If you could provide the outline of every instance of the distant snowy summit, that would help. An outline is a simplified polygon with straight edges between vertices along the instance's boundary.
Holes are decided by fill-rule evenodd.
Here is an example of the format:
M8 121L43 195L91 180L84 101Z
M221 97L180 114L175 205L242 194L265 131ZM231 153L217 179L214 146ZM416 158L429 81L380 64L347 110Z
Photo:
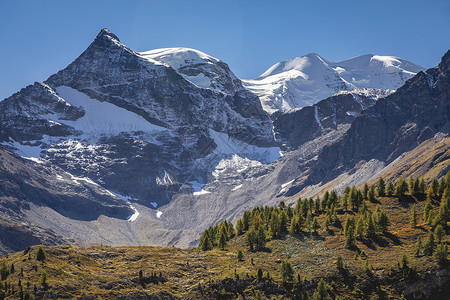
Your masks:
M381 89L396 89L424 68L403 59L391 56L384 56L367 54L339 62L333 62L322 57L315 53L311 53L304 56L277 63L271 67L259 77L253 80L243 80L244 86L259 97L264 110L271 114L278 111L286 111L293 108L300 108L312 105L340 91L362 88Z

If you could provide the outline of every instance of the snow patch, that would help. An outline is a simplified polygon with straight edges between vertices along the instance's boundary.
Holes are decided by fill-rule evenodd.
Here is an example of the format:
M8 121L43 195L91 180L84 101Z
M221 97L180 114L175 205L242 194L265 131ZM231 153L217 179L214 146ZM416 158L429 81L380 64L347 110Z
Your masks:
M66 86L55 88L59 95L74 106L83 107L86 115L74 121L64 120L57 120L57 122L70 126L77 130L81 131L85 134L96 139L104 135L109 136L115 136L123 132L136 132L140 131L147 132L159 132L167 129L150 123L145 119L139 115L110 103L106 102L101 102L95 99L91 98L85 94Z
M280 154L281 149L278 147L268 147L268 148L251 145L248 144L230 137L226 134L209 129L210 136L214 141L217 146L214 152L217 154L228 155L232 155L237 154L241 157L245 157L250 159L259 161L263 163L270 163L277 159L281 157Z
M134 206L130 205L130 207L134 212L128 219L128 221L132 222L135 221L140 214Z
M202 183L196 181L192 181L187 183L190 184L194 191L195 192L200 192L205 185L206 184Z
M159 210L157 210L156 214L157 218L160 218L163 213Z
M295 179L292 180L281 185L282 188L284 188L289 185L293 183Z
M244 185L241 184L236 186L231 190L234 191L235 191L239 189Z
M203 190L197 191L199 192L194 192L193 194L194 196L198 196L208 194L212 192L208 191L201 189Z

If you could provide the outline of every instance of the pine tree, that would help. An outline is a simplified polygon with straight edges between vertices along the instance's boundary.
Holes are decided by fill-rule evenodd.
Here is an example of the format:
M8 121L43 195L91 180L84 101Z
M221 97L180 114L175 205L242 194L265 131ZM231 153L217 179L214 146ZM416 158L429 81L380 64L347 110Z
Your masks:
M422 241L420 236L418 236L416 245L414 249L414 256L419 257L421 255L422 249Z
M400 198L404 196L408 190L408 186L406 182L405 181L402 176L400 176L396 184L395 195L396 197Z
M244 231L244 225L242 219L238 219L237 223L236 224L236 231L237 235L241 235Z
M428 237L424 245L424 255L431 256L433 253L435 248L434 235L432 231L429 231Z
M256 238L255 249L259 251L264 249L266 245L267 240L266 235L265 229L261 226L258 230L256 234Z
M424 211L423 219L424 223L430 224L431 221L432 209L431 201L429 200L425 206Z
M356 224L356 235L360 238L362 238L364 234L365 230L364 221L362 214L358 219L357 223Z
M434 198L438 197L439 191L439 183L437 179L433 179L430 187L431 191L430 192L432 193L429 195L433 198Z
M290 262L285 260L281 263L280 271L281 277L283 282L292 282L294 278L294 271Z
M207 230L205 230L202 235L200 239L199 246L200 247L202 251L207 251L212 249L213 247L213 246L210 240L209 235Z
M348 210L348 195L346 194L345 193L342 197L342 205L345 211L347 212Z
M314 217L312 224L312 227L314 234L317 234L317 230L320 228L320 224L319 223L317 217Z
M244 258L243 251L242 250L238 250L237 257L238 261L243 261L243 256Z
M433 254L434 258L438 261L439 264L443 265L447 261L448 251L448 247L446 243L440 243L436 248Z
M313 295L313 300L332 300L331 296L329 294L329 288L328 286L322 278L319 282L317 287Z
M344 228L344 232L345 238L344 247L350 249L355 247L356 246L355 233L355 221L353 217L347 217L345 223Z
M375 223L374 225L373 219L371 214L369 214L367 220L365 235L370 238L373 238L376 234Z
M256 232L254 228L252 228L248 231L247 232L245 238L246 245L248 246L250 250L254 250L256 242L257 236Z
M426 190L426 186L424 178L421 178L419 184L419 192L423 194L424 194Z
M408 259L407 255L404 252L403 254L400 261L400 265L401 269L403 269L404 270L409 268L408 265L409 262Z
M416 204L414 204L412 208L411 219L410 223L413 228L415 228L417 225L417 211Z
M320 214L321 210L320 205L320 199L318 196L315 201L315 212L316 214Z
M48 287L47 280L47 274L45 270L43 270L40 277L39 283L44 289L45 291Z
M442 225L440 224L438 224L435 229L434 232L434 239L437 244L441 243L443 236L444 238L445 233Z
M395 188L394 187L393 183L390 181L389 181L386 187L386 196L391 197L394 195Z
M39 247L38 251L36 255L36 260L43 262L46 260L46 254L44 250L43 251L42 247Z
M258 268L257 273L257 277L259 281L261 281L263 276L263 272L261 268Z
M218 246L223 250L224 250L227 243L227 240L225 234L226 233L222 233L220 236L218 243Z
M371 185L368 191L367 196L368 201L373 202L375 201L375 186L373 185Z
M382 177L380 177L377 184L377 193L379 197L381 197L385 196L385 192L386 186L384 181Z
M363 197L366 201L368 199L369 187L367 183L365 183L363 187L363 192L362 190Z
M278 218L278 213L274 210L271 215L269 223L269 236L274 239L280 236L281 230L281 225L279 217Z

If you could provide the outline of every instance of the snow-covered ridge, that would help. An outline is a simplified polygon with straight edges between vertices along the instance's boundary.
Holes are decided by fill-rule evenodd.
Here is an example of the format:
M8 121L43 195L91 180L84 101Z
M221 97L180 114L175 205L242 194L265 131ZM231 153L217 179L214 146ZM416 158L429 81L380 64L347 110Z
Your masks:
M397 57L367 54L339 62L332 62L314 53L310 53L304 56L277 63L271 67L259 77L253 80L243 80L244 86L260 97L263 108L270 114L279 110L283 111L312 105L340 91L347 90L352 90L360 88L385 89L394 90L403 85L405 81L424 69L422 67Z
M195 64L212 63L216 63L220 61L220 60L195 49L187 48L183 48L165 48L150 50L151 51L140 52L141 56L147 59L151 59L165 63L173 68L177 70L184 66L189 65Z
M156 61L171 67L187 80L199 87L208 89L230 95L243 88L239 82L240 81L231 71L226 64L216 58L197 50L188 48L163 48L138 53L140 56L152 62Z

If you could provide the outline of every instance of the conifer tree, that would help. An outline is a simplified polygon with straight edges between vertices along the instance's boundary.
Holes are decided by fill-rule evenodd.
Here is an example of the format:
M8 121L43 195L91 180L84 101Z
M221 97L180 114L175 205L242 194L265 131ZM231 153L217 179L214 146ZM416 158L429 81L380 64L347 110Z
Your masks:
M389 181L386 187L386 196L391 197L394 195L395 189L393 183L390 181Z
M281 232L281 227L280 220L278 216L278 213L274 210L271 215L269 223L269 236L274 239L275 238L279 237Z
M329 290L328 292L329 287L328 286L322 278L319 282L317 287L313 295L313 300L332 300L331 296L329 294Z
M364 183L362 194L363 194L363 199L366 199L367 201L368 197L369 187L367 183Z
M355 235L355 221L353 217L347 217L345 222L344 229L344 234L345 238L344 247L350 249L356 246Z
M437 225L434 231L434 239L437 244L441 243L443 238L445 234L443 227L440 223L439 225Z
M314 234L317 234L317 230L320 228L320 224L319 223L317 217L314 217L312 224L312 227Z
M414 204L412 208L411 216L411 220L410 223L413 228L415 228L417 225L417 211L416 204Z
M396 197L400 198L404 196L408 190L408 186L406 182L405 181L402 176L400 176L396 184L395 195Z
M251 228L251 229L247 231L245 238L246 245L248 246L250 250L254 250L256 242L257 236L256 232L254 228Z
M375 201L375 186L373 185L371 185L367 193L367 197L368 201L373 202Z
M425 204L423 219L424 223L430 224L431 223L432 207L431 202L432 201L428 200L426 206Z
M36 260L43 262L46 260L46 254L44 250L43 251L42 247L39 247L38 251L36 255Z
M366 230L365 235L370 238L373 238L375 236L376 232L376 231L372 216L373 215L369 214L367 219Z
M422 241L420 236L418 236L415 248L414 249L414 256L419 257L421 255L422 249Z
M431 199L436 198L438 197L439 189L439 183L437 179L433 179L429 189L428 194L430 198Z
M243 261L243 255L244 257L243 252L242 250L238 250L237 257L238 261Z
M446 243L440 243L436 248L433 254L434 258L438 261L438 263L442 265L447 261L448 251L448 247Z
M227 239L226 238L225 233L222 233L219 238L218 245L222 250L224 250L227 243Z
M426 186L424 178L421 178L419 184L419 192L423 194L426 192Z
M434 235L432 231L429 231L428 237L425 243L424 244L424 255L426 255L431 256L433 253L435 248Z
M255 249L259 251L264 249L266 245L267 240L266 235L265 229L261 226L256 233Z
M377 194L379 197L383 197L385 195L385 191L386 187L385 183L382 177L380 177L377 184Z
M236 231L237 235L241 235L244 231L244 225L241 218L239 219L238 220L236 224Z
M290 262L285 260L283 260L281 264L280 270L280 274L283 282L292 282L294 278L294 271Z
M320 203L320 199L318 196L315 201L315 213L318 214L321 212Z
M360 238L362 238L364 234L365 230L364 221L362 214L358 219L357 223L356 224L356 229L355 227L356 235Z
M210 240L209 235L207 230L205 230L202 235L199 242L199 248L200 246L201 250L206 251L210 250L214 247L213 246Z
M348 195L346 194L345 193L342 197L342 205L344 209L344 211L346 211L347 213L348 209Z

